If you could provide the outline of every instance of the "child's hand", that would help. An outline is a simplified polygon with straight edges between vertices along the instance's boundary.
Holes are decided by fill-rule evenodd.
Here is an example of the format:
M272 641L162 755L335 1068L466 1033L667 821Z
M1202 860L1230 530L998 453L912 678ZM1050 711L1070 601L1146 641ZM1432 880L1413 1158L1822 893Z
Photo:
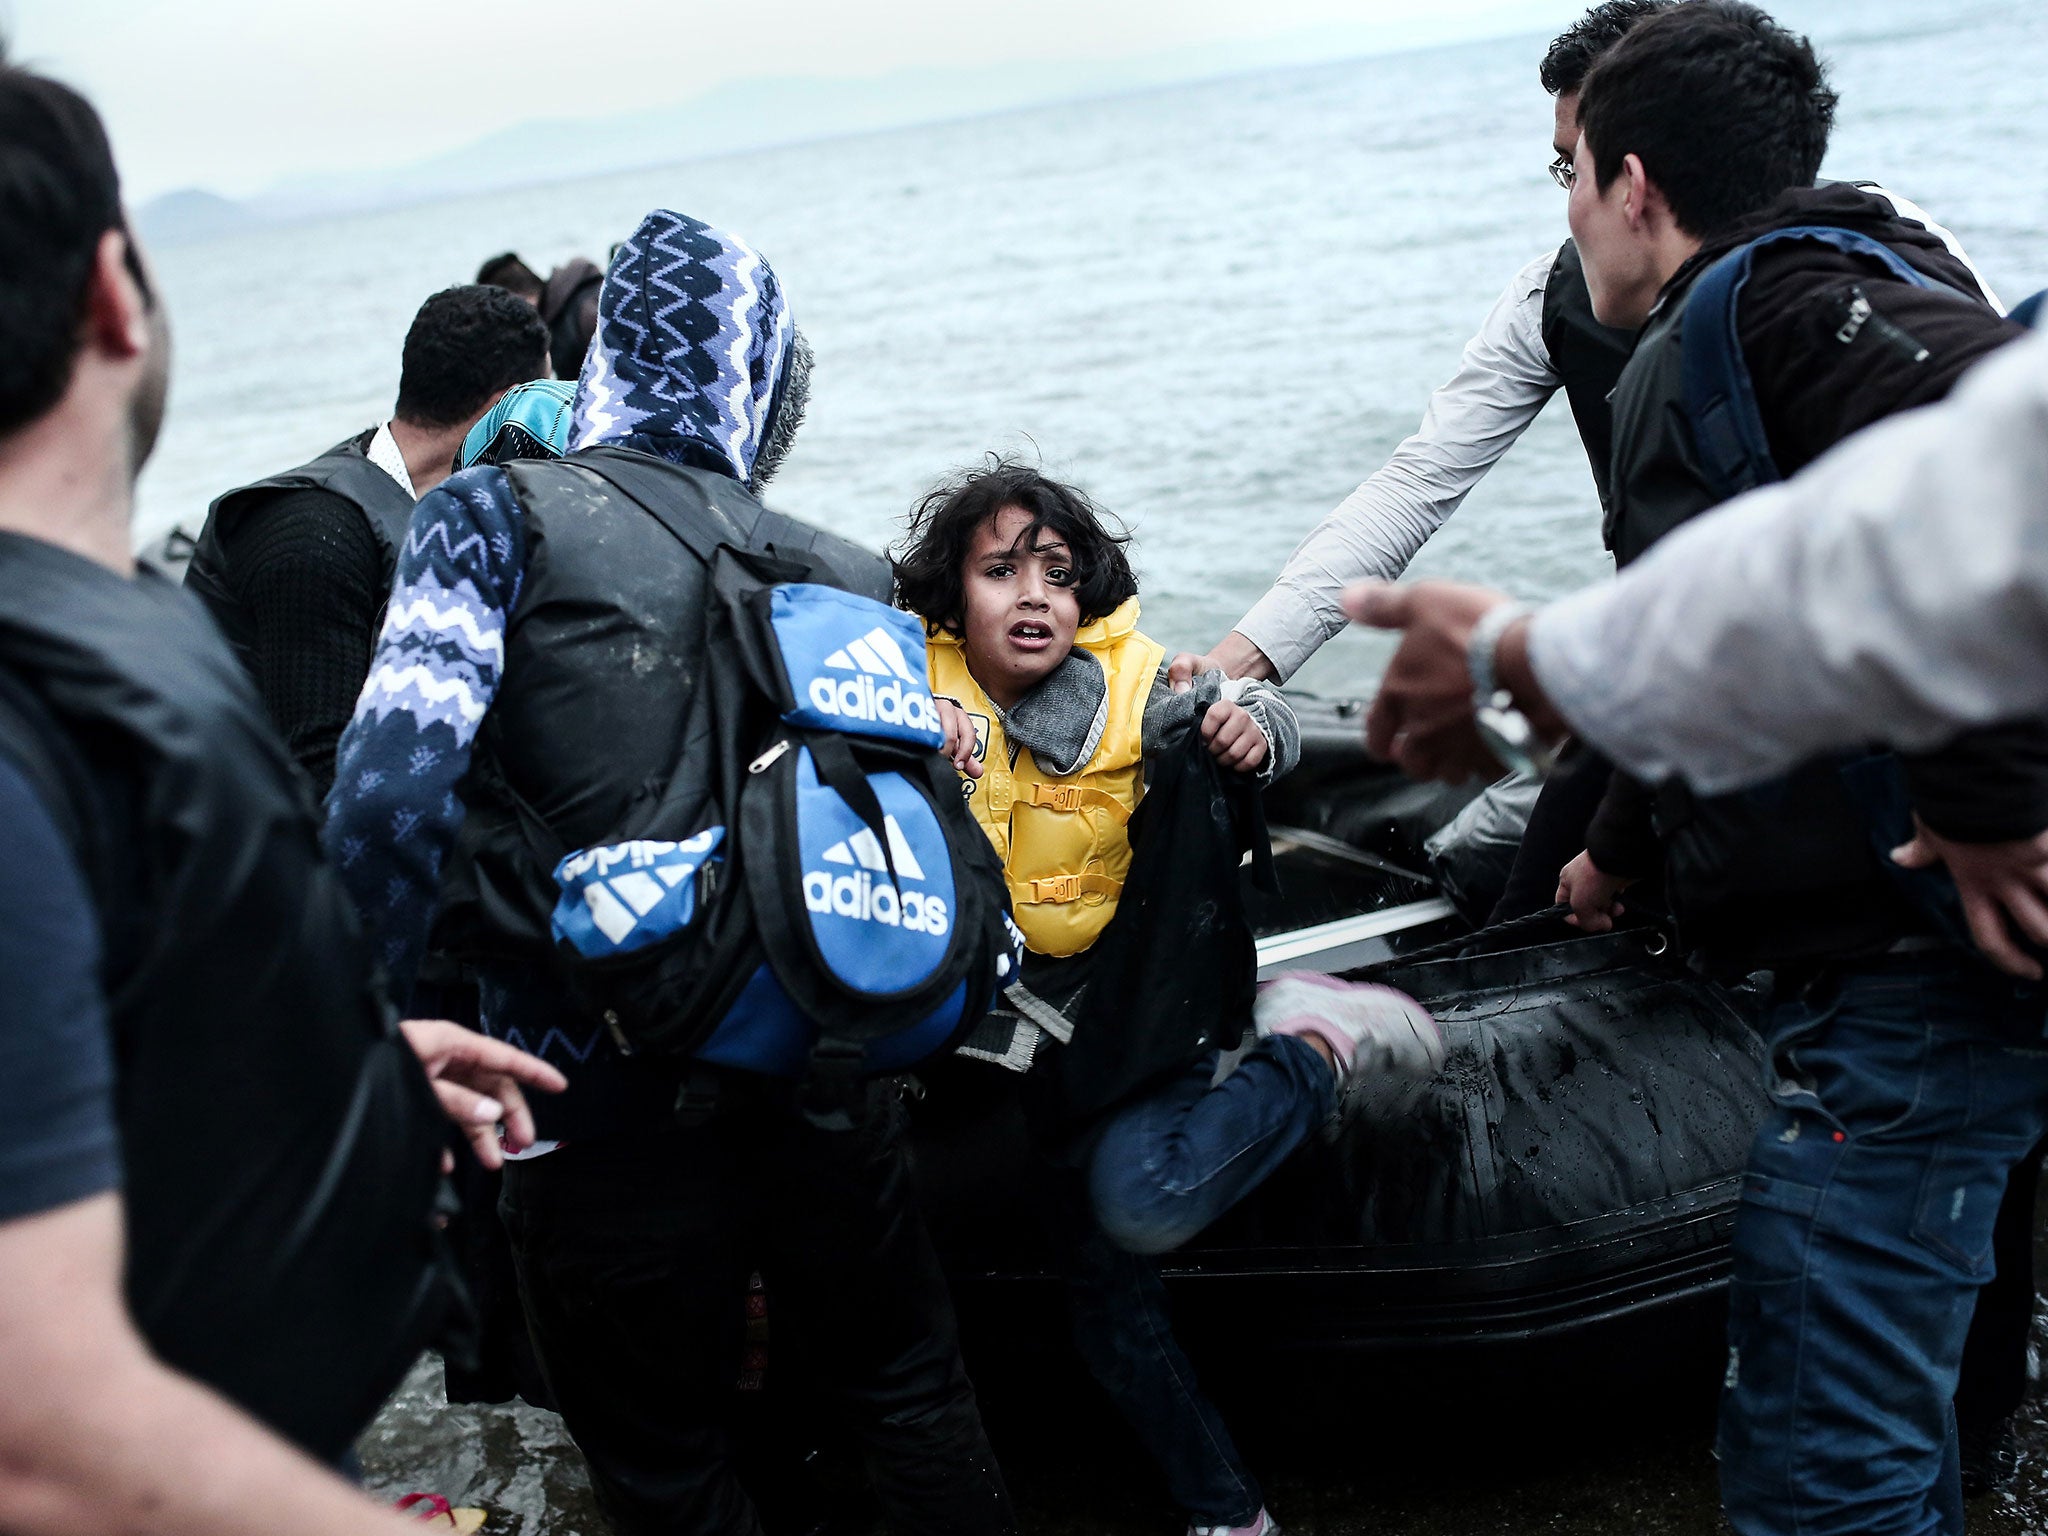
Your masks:
M960 772L977 780L983 773L982 765L975 757L976 735L971 717L958 703L949 698L940 697L935 699L945 739L941 749Z
M1221 700L1209 706L1204 715L1200 731L1212 754L1224 768L1238 772L1253 772L1264 762L1267 754L1267 741L1252 716L1239 704Z

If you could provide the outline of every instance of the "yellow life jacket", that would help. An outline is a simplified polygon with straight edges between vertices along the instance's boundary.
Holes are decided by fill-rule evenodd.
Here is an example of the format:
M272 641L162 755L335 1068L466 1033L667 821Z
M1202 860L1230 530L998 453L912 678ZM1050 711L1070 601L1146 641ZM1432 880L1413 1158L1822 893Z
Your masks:
M1142 715L1165 649L1136 630L1140 604L1133 597L1108 616L1080 629L1074 642L1103 664L1107 680L1107 721L1093 755L1074 773L1058 777L1041 769L1028 749L1012 753L993 703L968 670L959 639L942 633L928 642L934 692L960 700L974 720L982 778L962 781L968 805L1003 861L1014 913L1031 950L1056 957L1088 949L1112 917L1132 857L1126 826L1143 792Z

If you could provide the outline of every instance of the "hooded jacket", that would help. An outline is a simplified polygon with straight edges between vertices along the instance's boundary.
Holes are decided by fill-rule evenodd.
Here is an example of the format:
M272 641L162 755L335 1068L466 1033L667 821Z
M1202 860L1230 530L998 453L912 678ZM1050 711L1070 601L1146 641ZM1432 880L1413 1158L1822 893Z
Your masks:
M1790 191L1750 219L1708 242L1668 283L1614 394L1615 448L1607 539L1622 564L1721 499L1695 463L1676 367L1685 302L1699 276L1727 253L1777 228L1824 224L1869 234L1943 286L1925 289L1904 283L1867 259L1811 243L1784 243L1759 251L1735 320L1762 421L1780 473L1792 475L1843 438L1888 415L1941 398L1964 371L2019 332L1990 306L1971 269L1930 230L1856 187L1838 184ZM1707 953L1738 965L1773 965L1873 952L1924 926L1916 910L1899 894L1829 764L1815 764L1742 798L1699 799L1674 788L1658 795L1618 774L1587 836L1593 862L1609 874L1646 875L1662 851L1674 914ZM1905 765L1915 804L1931 826L1966 841L2028 837L2048 825L2048 728L2029 723L1974 734Z
M457 841L486 853L503 800L491 787L511 784L561 838L600 837L619 819L622 793L673 761L672 727L660 701L690 684L693 659L677 639L702 573L650 516L623 516L603 481L577 466L576 453L601 446L634 449L684 468L706 498L741 498L781 403L795 332L773 268L742 239L671 211L657 210L618 248L600 294L598 326L577 387L569 456L558 465L474 468L454 475L419 503L400 556L396 586L364 693L341 746L325 836L401 998L410 992ZM545 931L520 933L520 895L494 879L486 858L481 892L450 891L453 902L474 898L509 943L479 973L484 1028L566 1067L571 1090L535 1108L546 1138L591 1134L639 1111L666 1114L675 1093L671 1069L618 1057L608 1035L569 1004L554 973ZM544 516L514 483L544 474L555 493ZM467 858L457 868L459 888L478 866Z

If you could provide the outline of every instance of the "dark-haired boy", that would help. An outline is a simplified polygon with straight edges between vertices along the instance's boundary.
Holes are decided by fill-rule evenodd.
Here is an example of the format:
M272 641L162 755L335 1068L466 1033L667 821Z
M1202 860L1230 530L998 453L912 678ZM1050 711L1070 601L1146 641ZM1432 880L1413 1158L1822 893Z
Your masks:
M1237 881L1235 845L1219 833L1211 797L1181 789L1188 754L1205 750L1224 770L1271 782L1298 758L1298 725L1277 689L1205 675L1196 692L1174 693L1159 676L1163 650L1139 630L1138 586L1123 545L1086 494L1024 465L997 461L936 488L916 507L895 566L899 603L921 617L947 737L971 813L998 852L1027 948L1019 978L962 1052L1023 1075L1018 1092L1037 1157L1033 1189L1068 1299L1075 1347L1159 1469L1193 1536L1279 1536L1262 1492L1174 1334L1157 1258L1191 1240L1268 1176L1351 1096L1392 1101L1430 1079L1444 1062L1441 1032L1419 1004L1390 988L1314 974L1284 976L1234 999L1227 969L1193 970L1184 992L1134 1007L1101 1006L1100 995L1134 996L1115 954L1135 924L1177 935L1184 967L1250 939L1241 912L1215 889ZM1122 1072L1108 1083L1088 1042L1110 1038ZM1240 1053L1230 1043L1247 1022L1259 1038ZM1157 859L1177 844L1172 872Z
M397 401L391 419L337 445L309 463L226 493L212 504L188 572L187 586L204 601L257 681L266 706L296 758L323 796L333 780L335 749L365 679L405 527L415 502L450 473L466 433L512 386L548 374L547 330L531 305L502 288L478 284L442 289L420 307L405 337Z
M1607 504L1612 432L1609 398L1633 345L1633 329L1603 325L1594 317L1578 252L1570 239L1530 261L1515 276L1465 349L1458 371L1431 396L1419 428L1298 546L1270 589L1207 656L1177 655L1171 669L1177 682L1218 666L1231 675L1285 680L1347 623L1338 598L1350 580L1396 578L1561 389L1566 393L1602 506ZM1569 746L1534 811L1519 855L1491 916L1495 921L1528 915L1552 903L1558 870L1583 844L1585 826L1606 787L1608 766L1598 755ZM1551 175L1563 186L1577 141L1580 90L1595 62L1639 24L1681 0L1601 0L1552 41L1538 69L1540 84L1554 102ZM1905 199L1863 183L1875 207L1923 221L1967 263L1951 236Z
M1757 1134L1738 1218L1720 1458L1727 1511L1743 1533L1962 1531L1951 1398L1976 1291L1990 1275L1993 1226L2010 1169L2048 1130L2048 1065L2042 996L1980 965L1886 870L1870 822L1829 759L1746 795L1705 798L1616 778L1563 888L1586 927L1606 927L1620 886L1658 865L1687 941L1717 969L1775 973L1773 1107ZM1583 87L1569 214L1598 320L1642 331L1616 389L1607 537L1623 564L1734 490L1688 404L1688 380L1713 354L1703 276L1721 260L1769 235L1822 229L1760 245L1726 312L1776 476L1790 475L1865 424L1943 396L1963 371L2019 333L1989 306L1972 273L1921 224L1886 214L1851 188L1814 186L1837 100L1810 46L1739 0L1694 0L1644 22L1594 66ZM2021 722L1903 760L1903 784L1918 819L1952 842L2025 847L2048 823L2048 727Z

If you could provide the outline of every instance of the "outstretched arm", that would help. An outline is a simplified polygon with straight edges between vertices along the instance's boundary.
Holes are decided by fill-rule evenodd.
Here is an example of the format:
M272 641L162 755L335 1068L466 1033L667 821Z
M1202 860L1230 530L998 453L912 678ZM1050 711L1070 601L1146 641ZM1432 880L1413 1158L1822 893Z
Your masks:
M1547 252L1518 273L1465 349L1457 372L1431 396L1417 431L1399 445L1388 462L1334 509L1294 551L1269 591L1207 656L1176 656L1170 676L1177 687L1204 671L1221 668L1227 675L1284 681L1347 623L1339 599L1346 583L1363 578L1394 579L1541 411L1559 385L1540 332L1544 293L1555 254Z
M1816 753L1875 738L1908 750L1934 747L1968 726L2038 714L2048 707L2048 394L2048 334L1999 351L1965 378L1947 401L1896 417L1852 438L1791 481L1751 494L1676 531L1615 581L1554 603L1527 624L1526 649L1542 694L1593 746L1643 778L1684 777L1699 793L1724 793L1777 775Z

